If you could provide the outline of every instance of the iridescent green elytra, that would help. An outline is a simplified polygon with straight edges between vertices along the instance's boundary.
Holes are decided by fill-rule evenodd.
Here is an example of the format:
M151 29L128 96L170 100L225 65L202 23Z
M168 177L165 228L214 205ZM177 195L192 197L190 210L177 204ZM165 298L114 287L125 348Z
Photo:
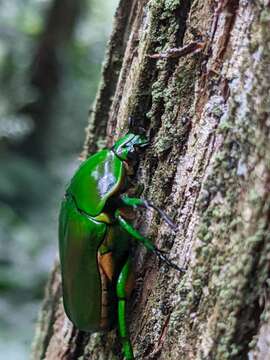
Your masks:
M123 348L123 354L127 360L134 359L132 348L129 338L126 322L126 302L132 289L132 277L130 253L130 242L132 238L137 240L169 265L178 270L183 271L168 260L161 251L154 246L151 241L146 238L133 228L128 221L132 216L132 210L138 206L155 208L165 220L173 226L169 218L159 209L145 200L128 196L128 191L131 186L130 179L134 157L139 149L147 145L147 140L142 136L129 133L115 143L112 149L102 150L87 159L82 164L76 172L67 188L65 197L62 202L59 220L59 244L64 306L66 314L76 327L83 331L92 332L112 329L118 321L118 328Z

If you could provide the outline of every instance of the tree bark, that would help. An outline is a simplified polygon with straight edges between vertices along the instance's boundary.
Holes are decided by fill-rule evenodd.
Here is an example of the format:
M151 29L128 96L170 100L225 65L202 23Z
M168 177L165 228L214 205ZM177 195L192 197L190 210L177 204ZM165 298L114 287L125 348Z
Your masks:
M157 246L169 252L168 256L180 266L188 267L185 276L161 263L139 246L134 257L136 280L135 290L129 304L129 318L131 337L137 359L270 359L270 302L269 298L270 202L269 188L270 178L270 70L270 3L266 0L222 0L218 2L201 0L121 0L115 18L114 30L109 44L103 71L103 77L89 124L84 154L95 151L102 144L110 145L128 129L128 116L133 116L148 132L151 144L141 159L136 179L145 185L144 196L169 213L179 227L174 234L152 211L138 218L136 227L152 238ZM48 285L33 350L33 359L99 359L121 359L120 349L115 332L89 335L76 330L63 313L58 265L56 265ZM178 50L178 57L171 56L167 49L186 47L193 42L199 43L198 51L188 53ZM164 52L162 59L148 56Z

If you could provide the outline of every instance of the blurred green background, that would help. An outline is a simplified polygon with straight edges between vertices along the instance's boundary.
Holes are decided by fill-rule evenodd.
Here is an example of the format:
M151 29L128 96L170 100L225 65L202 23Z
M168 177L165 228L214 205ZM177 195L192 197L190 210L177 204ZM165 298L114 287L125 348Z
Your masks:
M79 163L78 158L83 146L88 114L94 99L100 76L100 71L106 44L111 31L113 14L119 0L102 1L94 0L0 0L1 7L0 18L0 162L1 166L0 187L0 353L2 359L22 360L29 359L31 342L33 338L35 325L49 271L57 255L57 221L59 205L66 183Z

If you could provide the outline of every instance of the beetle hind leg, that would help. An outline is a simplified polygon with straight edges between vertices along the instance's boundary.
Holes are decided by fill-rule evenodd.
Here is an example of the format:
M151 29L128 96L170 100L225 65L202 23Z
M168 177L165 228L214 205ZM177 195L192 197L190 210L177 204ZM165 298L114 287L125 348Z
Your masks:
M130 342L128 329L126 321L126 307L127 299L129 296L132 289L133 277L131 270L131 263L129 258L123 267L123 268L118 278L117 285L118 310L118 323L119 333L121 340L123 353L126 360L133 360L134 358L131 342Z

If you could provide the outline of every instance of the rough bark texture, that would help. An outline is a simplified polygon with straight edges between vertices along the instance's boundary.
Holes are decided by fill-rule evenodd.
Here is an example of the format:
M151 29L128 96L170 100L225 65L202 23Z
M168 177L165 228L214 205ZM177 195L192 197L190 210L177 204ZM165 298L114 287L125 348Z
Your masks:
M270 6L267 0L224 0L219 2L200 0L121 0L116 15L114 29L104 66L103 78L89 125L84 155L106 141L107 145L127 130L127 117L133 115L148 131L151 145L141 160L137 177L145 186L144 196L168 212L179 226L175 234L151 212L138 219L136 226L151 237L160 248L168 251L171 259L188 269L184 276L160 263L140 247L135 252L136 287L130 303L129 317L131 336L137 359L270 359L270 322L269 279L270 235L269 229L270 205L270 116ZM75 330L63 313L58 266L55 267L48 285L33 351L33 359L92 359L121 359L115 333L87 335ZM189 44L194 41L203 41L204 47L200 53L160 60L152 59L148 55Z

